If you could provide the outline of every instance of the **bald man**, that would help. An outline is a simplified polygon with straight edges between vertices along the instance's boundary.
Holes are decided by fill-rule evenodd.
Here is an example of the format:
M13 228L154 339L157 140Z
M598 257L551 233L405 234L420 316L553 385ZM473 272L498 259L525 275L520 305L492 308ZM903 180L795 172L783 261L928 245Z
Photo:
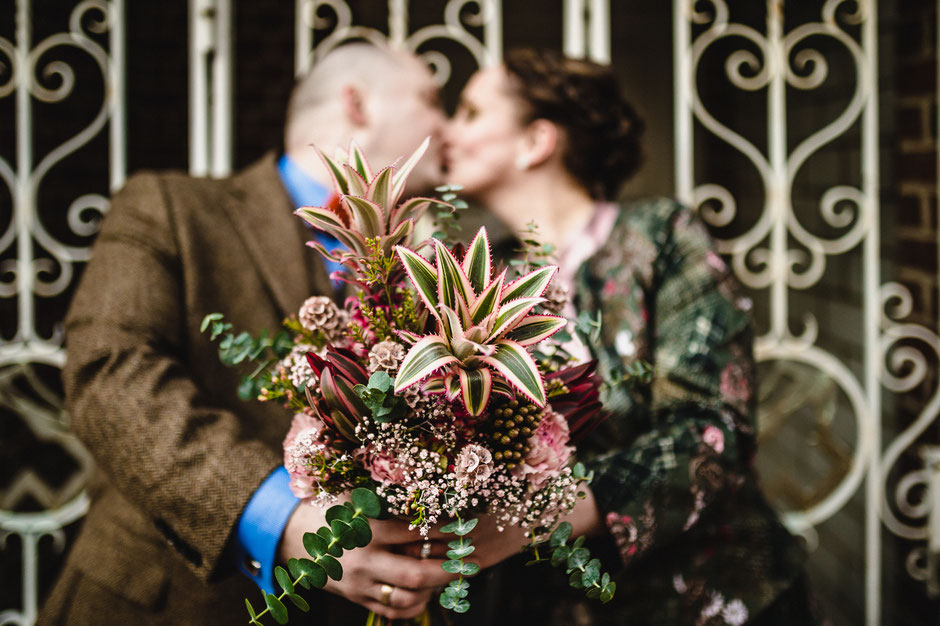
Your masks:
M298 206L325 204L330 180L310 144L329 150L355 139L377 167L410 153L429 135L432 146L410 179L412 193L437 183L440 169L438 135L443 119L437 105L437 89L426 66L409 54L366 44L353 44L336 49L296 86L289 103L283 156L272 155L226 180L195 179L176 172L136 174L113 199L66 320L67 358L63 379L72 428L94 455L100 468L90 489L92 505L62 573L39 617L42 624L225 624L247 622L244 597L263 608L261 589L273 592L273 567L293 556L303 556L302 534L323 524L323 509L299 503L289 491L281 447L292 416L279 405L238 401L236 391L242 372L225 368L199 326L204 315L220 310L238 331L274 330L312 294L334 294L326 266L304 243L313 236L291 212ZM344 578L309 596L317 623L343 624L364 619L366 608L393 618L416 616L448 576L436 563L403 556L400 544L415 541L403 521L375 522L372 545L343 555Z

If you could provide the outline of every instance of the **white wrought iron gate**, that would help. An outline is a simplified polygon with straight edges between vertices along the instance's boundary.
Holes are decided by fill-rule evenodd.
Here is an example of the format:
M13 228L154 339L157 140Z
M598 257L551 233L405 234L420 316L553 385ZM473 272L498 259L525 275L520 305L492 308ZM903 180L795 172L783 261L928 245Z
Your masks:
M893 408L891 396L932 382L940 347L935 331L904 321L914 305L906 288L885 278L882 265L877 0L801 2L796 21L782 0L766 0L761 24L739 20L736 13L752 0L673 0L674 119L676 195L698 209L715 231L719 245L762 312L757 353L769 381L797 380L814 415L814 436L828 438L831 449L844 449L841 470L808 503L783 511L788 525L814 545L826 539L817 529L855 507L863 528L864 582L856 592L869 625L892 619L881 607L883 530L913 542L904 574L925 585L925 593L940 593L940 446L923 446L923 466L894 468L935 422L940 402L936 388L912 423L887 431L882 418ZM107 210L107 192L122 186L126 174L125 73L124 0L82 0L61 15L62 31L38 39L31 33L31 0L19 0L0 20L15 26L0 32L0 103L11 102L13 146L0 146L0 298L15 319L5 321L0 342L0 404L4 419L20 419L39 441L56 443L75 461L74 477L53 488L29 470L15 471L0 492L0 560L18 548L21 569L19 605L0 612L0 623L33 624L37 609L38 541L50 534L61 550L67 526L82 516L88 505L81 487L92 465L89 456L69 435L56 385L48 383L65 360L60 332L37 329L37 311L71 287L75 265L85 261L100 216ZM451 78L450 60L426 45L437 38L461 44L479 66L500 60L504 45L503 12L538 9L540 3L515 0L452 0L440 3L439 22L412 29L409 0L389 0L387 30L357 24L354 0L295 0L295 71L304 73L317 57L348 38L384 39L424 54L442 84ZM189 0L190 172L223 177L232 169L234 55L231 0ZM79 131L37 154L32 107L62 103L78 85L70 65L49 57L59 47L75 48L91 59L100 74L101 106ZM564 52L605 62L615 58L619 24L611 22L611 0L562 0L560 10ZM36 201L49 171L70 158L81 158L83 146L106 134L109 157L97 166L110 173L103 188L75 186L74 197L52 217L40 215ZM830 103L833 117L813 129L794 115L793 93L812 95L832 76L826 50L839 47L848 78L841 102ZM765 113L751 135L724 119L708 99L726 87L758 98ZM858 293L857 315L821 319L808 294L834 282L850 282ZM828 149L854 142L852 162L806 181ZM709 162L708 150L718 141L752 174L730 176ZM858 337L858 359L832 344L834 318ZM767 446L789 427L767 410ZM28 495L43 510L22 513L19 502ZM719 55L723 76L703 69ZM751 187L741 198L733 186L736 179ZM798 126L807 132L795 139L787 131Z

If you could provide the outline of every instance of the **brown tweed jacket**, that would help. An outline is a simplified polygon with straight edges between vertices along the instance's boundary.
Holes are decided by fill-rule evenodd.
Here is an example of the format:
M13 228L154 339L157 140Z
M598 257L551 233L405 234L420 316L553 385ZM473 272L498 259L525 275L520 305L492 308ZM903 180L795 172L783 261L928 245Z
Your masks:
M41 623L235 623L245 621L243 596L260 596L248 579L235 572L232 532L243 508L262 480L282 461L281 444L291 417L281 406L239 401L235 392L242 372L227 369L218 361L217 348L199 328L204 314L219 311L240 331L273 330L311 294L331 292L328 276L317 255L303 245L309 234L296 216L278 177L273 154L243 172L227 180L194 179L179 173L135 175L113 200L66 320L68 358L63 376L72 428L94 455L100 468L93 491L93 504L58 583L42 612Z

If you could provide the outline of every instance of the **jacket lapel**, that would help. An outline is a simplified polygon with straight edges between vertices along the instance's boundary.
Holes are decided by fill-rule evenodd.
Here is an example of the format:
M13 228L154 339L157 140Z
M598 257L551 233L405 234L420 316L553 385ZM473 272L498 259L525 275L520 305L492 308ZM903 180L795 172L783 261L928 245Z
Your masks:
M304 299L316 293L331 294L330 284L324 266L317 253L303 244L310 236L299 217L293 216L293 207L277 173L273 152L234 178L233 190L224 208L239 235L244 249L268 286L281 315L288 315L296 312Z

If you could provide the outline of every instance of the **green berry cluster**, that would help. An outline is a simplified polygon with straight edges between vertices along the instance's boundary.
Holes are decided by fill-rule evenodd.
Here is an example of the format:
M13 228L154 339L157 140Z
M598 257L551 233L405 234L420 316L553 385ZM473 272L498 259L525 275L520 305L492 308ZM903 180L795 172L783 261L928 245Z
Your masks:
M536 431L544 414L544 409L525 399L514 398L498 405L493 411L491 420L488 424L489 430L487 434L495 461L504 463L508 469L513 469L526 455L531 450L527 440Z

